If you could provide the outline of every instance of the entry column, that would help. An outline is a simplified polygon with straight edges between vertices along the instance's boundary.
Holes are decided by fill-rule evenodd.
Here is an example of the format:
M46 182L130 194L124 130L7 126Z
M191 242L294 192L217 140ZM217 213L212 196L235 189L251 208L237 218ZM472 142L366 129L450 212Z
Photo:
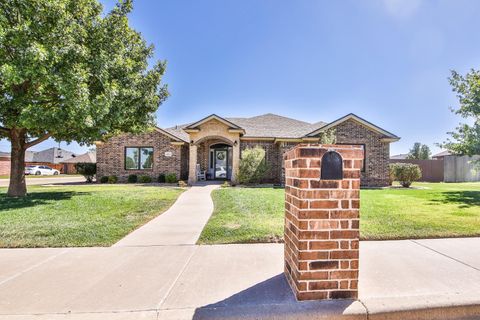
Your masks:
M192 143L191 142L189 149L189 170L188 183L191 184L195 183L197 180L196 163L197 165L197 146Z
M312 145L302 144L285 153L285 174L286 178L285 197L285 275L298 300L308 300L346 298L356 299L358 294L359 246L359 205L360 170L363 162L363 148L358 146L334 145Z

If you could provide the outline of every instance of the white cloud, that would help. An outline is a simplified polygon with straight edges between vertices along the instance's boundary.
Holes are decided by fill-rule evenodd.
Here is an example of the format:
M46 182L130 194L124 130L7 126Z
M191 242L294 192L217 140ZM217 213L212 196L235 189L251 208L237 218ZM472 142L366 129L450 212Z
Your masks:
M388 14L396 18L404 19L413 16L418 10L423 0L383 0L384 7Z

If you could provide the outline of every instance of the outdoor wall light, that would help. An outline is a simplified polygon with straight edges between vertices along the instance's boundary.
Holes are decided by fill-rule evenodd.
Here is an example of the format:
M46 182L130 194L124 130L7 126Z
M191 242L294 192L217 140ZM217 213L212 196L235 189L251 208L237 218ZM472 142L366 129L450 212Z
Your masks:
M238 143L236 139L234 142L234 146L237 146Z
M190 145L194 145L194 140L191 140L190 143Z

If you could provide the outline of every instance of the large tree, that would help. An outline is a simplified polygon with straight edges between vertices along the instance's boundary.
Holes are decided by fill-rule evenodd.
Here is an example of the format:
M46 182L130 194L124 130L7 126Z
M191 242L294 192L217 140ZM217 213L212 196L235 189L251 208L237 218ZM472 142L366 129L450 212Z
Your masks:
M459 101L459 107L450 109L455 113L467 120L470 124L462 123L452 132L447 133L452 137L440 145L456 154L467 155L475 155L480 154L480 71L471 69L464 77L455 71L452 71L449 80L453 90L456 94Z
M407 158L410 159L420 159L425 160L430 158L431 153L430 148L426 145L419 142L416 142L410 150L408 155Z
M149 64L154 48L147 44L140 34L129 26L127 15L132 10L132 0L119 1L113 10L106 15L102 14L103 7L95 0L10 0L0 2L0 138L8 138L11 143L11 175L8 196L24 196L26 192L24 173L24 162L25 150L49 138L59 141L76 141L82 144L90 144L103 137L121 132L140 132L154 124L154 113L160 104L168 95L167 88L160 83L165 67L164 61Z

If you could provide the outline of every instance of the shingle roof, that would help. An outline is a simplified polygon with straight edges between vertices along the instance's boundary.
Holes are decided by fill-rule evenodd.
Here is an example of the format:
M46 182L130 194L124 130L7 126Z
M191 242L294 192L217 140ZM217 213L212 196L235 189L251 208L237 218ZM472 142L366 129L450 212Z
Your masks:
M282 116L270 113L248 118L224 118L228 121L244 129L245 131L244 137L264 137L287 138L299 138L321 127L327 123L323 122L310 123ZM185 141L189 142L189 135L182 129L191 125L193 123L189 123L170 128L164 130L170 133Z
M27 153L24 161L31 162L35 162L54 163L56 164L76 156L76 154L66 150L59 148L50 148L45 150L37 152L31 152L34 154L28 156L28 158L33 157L27 160Z
M0 157L11 157L11 154L8 152L6 152L0 151Z
M447 156L453 154L450 151L446 150L447 151L443 151L432 156L432 158L437 157L442 157Z
M220 118L225 122L229 122L239 127L245 131L244 137L267 138L294 138L315 137L322 131L329 128L351 119L379 133L386 139L390 139L390 141L396 141L401 138L379 127L356 115L351 113L332 122L328 123L322 121L311 123L290 118L270 113L266 114L247 118L234 117L230 118ZM171 128L163 129L168 133L184 141L189 142L189 135L183 129L202 122L210 117L219 117L216 115L212 115L196 122L177 126Z
M72 158L62 161L60 162L62 163L96 163L96 153L94 152L87 152L85 153Z
M270 113L262 115L248 118L225 118L243 128L246 132L244 136L249 137L265 137L288 138L300 138L326 124L324 122L310 123L282 116Z

